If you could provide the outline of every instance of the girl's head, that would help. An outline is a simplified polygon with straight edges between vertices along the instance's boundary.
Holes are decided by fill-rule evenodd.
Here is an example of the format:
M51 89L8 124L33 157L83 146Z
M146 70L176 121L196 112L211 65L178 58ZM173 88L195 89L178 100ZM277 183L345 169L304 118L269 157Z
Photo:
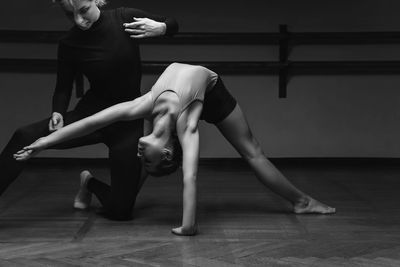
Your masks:
M60 4L66 15L71 21L77 25L80 29L85 30L89 29L93 24L93 23L97 21L100 15L99 7L100 7L106 4L106 0L52 0Z
M168 140L164 141L160 138L155 137L154 135L150 134L139 139L138 150L138 155L142 160L143 165L147 172L151 175L156 177L161 176L167 175L175 172L180 165L182 160L182 150L178 139L176 134L172 134Z

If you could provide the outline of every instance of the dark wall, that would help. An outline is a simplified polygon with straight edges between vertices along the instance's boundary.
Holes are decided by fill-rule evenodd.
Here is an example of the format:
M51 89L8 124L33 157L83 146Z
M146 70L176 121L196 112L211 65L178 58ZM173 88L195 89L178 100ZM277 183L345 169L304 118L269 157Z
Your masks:
M162 1L158 0L144 1L115 0L109 2L108 7L129 6L151 11L155 13L172 15L179 19L182 31L266 31L275 30L278 24L289 24L295 30L313 30L320 29L325 31L334 30L399 30L398 1L394 0L383 0L378 2L371 0L356 0L348 1L342 0L328 1L309 0L305 1L287 0L258 0L238 1L218 0L186 1L182 0L176 1ZM0 24L2 28L19 29L64 29L65 21L62 14L50 0L32 1L20 0L18 1L3 1L0 10Z
M226 84L239 101L255 134L269 156L278 157L400 157L398 137L400 133L399 116L400 97L398 91L400 79L397 75L321 75L293 76L289 82L287 99L277 99L277 77L265 75L248 76L233 76L223 75ZM288 24L291 31L400 31L399 3L395 1L306 1L246 1L205 1L110 1L109 8L122 5L135 7L156 13L174 16L179 20L182 31L216 32L277 31L279 24ZM0 73L0 148L4 145L16 127L49 115L51 97L55 78L53 74ZM142 48L143 60L277 60L277 47L215 46L167 46L148 46ZM0 29L64 30L68 28L68 22L60 10L50 1L4 1L0 10ZM298 46L291 51L291 60L400 60L400 50L398 45L360 45L354 46ZM237 155L211 125L201 124L202 157L236 157ZM0 44L0 57L11 57L54 58L56 49L54 45L32 45ZM106 151L102 145L61 152L52 152L42 155L89 157L106 156ZM142 85L144 91L150 87L157 76L145 76Z

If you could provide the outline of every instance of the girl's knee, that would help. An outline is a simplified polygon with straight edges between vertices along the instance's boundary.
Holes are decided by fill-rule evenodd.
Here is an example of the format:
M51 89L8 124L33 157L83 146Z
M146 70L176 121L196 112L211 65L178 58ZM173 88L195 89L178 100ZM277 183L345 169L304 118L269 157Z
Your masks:
M248 151L244 154L241 156L247 161L252 161L260 159L264 159L265 157L265 156L262 150L258 148L253 149L255 150Z
M247 161L255 160L256 159L265 158L264 152L258 142L254 139L254 138L248 142L247 143L243 152L241 153L243 158Z

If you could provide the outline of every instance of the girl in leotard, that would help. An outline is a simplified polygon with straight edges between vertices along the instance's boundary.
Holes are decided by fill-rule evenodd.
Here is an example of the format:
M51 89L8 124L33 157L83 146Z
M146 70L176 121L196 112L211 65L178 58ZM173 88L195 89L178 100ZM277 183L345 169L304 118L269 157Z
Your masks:
M146 170L150 174L157 176L173 172L179 165L180 159L182 158L183 181L184 185L183 196L183 211L182 226L172 229L173 233L179 235L192 235L196 233L195 215L196 207L196 184L199 153L199 140L198 121L202 119L214 124L249 164L260 181L275 192L292 203L294 213L314 213L325 214L334 213L335 209L321 203L299 190L284 177L266 158L260 146L252 134L243 113L236 101L225 88L221 79L217 74L204 67L177 63L172 63L163 73L152 88L150 92L134 100L115 105L98 113L67 126L45 137L39 139L33 144L22 149L15 154L16 160L26 160L41 151L62 141L87 134L97 129L118 121L146 118L152 127L150 134L140 138L138 146L138 155L141 159ZM83 187L88 182L83 182ZM85 192L84 187L80 192ZM90 180L89 174L86 179Z

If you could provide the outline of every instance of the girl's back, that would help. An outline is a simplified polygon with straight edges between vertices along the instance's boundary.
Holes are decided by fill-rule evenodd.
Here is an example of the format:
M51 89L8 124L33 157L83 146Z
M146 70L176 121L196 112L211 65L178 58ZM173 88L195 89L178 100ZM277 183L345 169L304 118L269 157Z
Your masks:
M180 107L180 113L182 113L192 102L197 101L203 102L206 90L214 85L217 79L218 75L212 71L204 67L179 63L172 63L165 70L152 88L152 94L153 104L157 100L160 95L167 91L173 91L179 97Z

